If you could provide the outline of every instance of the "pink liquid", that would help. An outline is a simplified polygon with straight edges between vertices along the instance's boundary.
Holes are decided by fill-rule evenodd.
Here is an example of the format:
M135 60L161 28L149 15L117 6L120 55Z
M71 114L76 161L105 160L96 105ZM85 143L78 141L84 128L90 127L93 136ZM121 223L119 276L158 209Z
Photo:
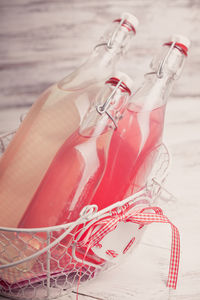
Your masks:
M141 189L146 183L147 178L150 173L155 160L157 152L156 149L161 142L163 129L165 106L149 111L143 111L137 110L133 111L129 110L126 111L122 120L118 124L118 128L113 134L110 145L106 170L99 186L92 200L91 204L97 204L99 209L102 209L117 202L122 200ZM98 259L97 255L90 253L91 257L86 257L87 261L92 261L92 259Z
M74 221L79 218L81 209L89 203L103 174L105 168L106 150L106 141L110 139L112 131L107 131L96 137L81 136L78 129L62 146L57 153L39 187L18 226L24 228L44 227L62 224ZM82 224L72 230L71 234L67 235L61 242L66 248L60 248L65 250L65 254L59 264L67 270L73 270L73 264L69 265L69 260L72 251L71 247L77 230L81 230ZM103 263L104 261L94 256L92 250L89 250L86 259L97 264ZM83 259L86 249L81 249L75 252L79 259ZM59 248L55 246L52 250L55 256L60 255L58 252ZM38 233L39 236L45 240L45 233ZM56 232L53 237L57 237L62 233Z
M161 142L164 121L165 105L151 111L143 111L138 109L134 111L128 110L126 111L122 120L118 124L118 129L113 133L109 151L107 167L102 180L92 200L91 204L97 204L99 209L102 209L118 201L122 200L126 197L142 188L145 185L146 181L156 157L153 153L156 148Z
M74 221L79 217L80 212L85 205L87 205L94 193L98 183L102 176L105 166L105 144L102 142L110 132L102 134L101 136L89 138L81 135L80 136L77 130L62 146L56 155L37 190L32 200L18 226L30 228L52 226Z
M71 222L78 218L82 208L86 205L95 203L101 209L123 199L131 191L140 189L144 184L153 164L153 160L148 160L154 150L161 141L165 107L160 107L150 112L146 111L135 111L127 110L123 118L118 124L118 128L114 133L112 137L109 152L107 167L102 180L103 168L100 167L105 165L105 154L101 147L104 134L89 143L90 139L80 136L78 132L72 135L63 145L54 159L21 221L18 227L38 227L49 226ZM95 264L101 264L105 262L98 257L90 250L84 259ZM68 235L62 242L68 248L67 252L71 253L71 244L73 240L72 236ZM76 255L81 259L83 259L86 249L76 248ZM93 163L96 159L91 155L91 151L94 144L97 150L96 155L99 164ZM84 145L82 152L76 150L76 145ZM72 234L81 229L81 225L73 230ZM67 262L67 253L65 258L63 258L63 267ZM86 165L90 166L90 172L86 172ZM76 196L80 188L82 192L78 198ZM81 180L85 171L85 182ZM73 202L76 197L78 199L73 206ZM94 196L99 181L100 184ZM82 188L79 182L83 183Z

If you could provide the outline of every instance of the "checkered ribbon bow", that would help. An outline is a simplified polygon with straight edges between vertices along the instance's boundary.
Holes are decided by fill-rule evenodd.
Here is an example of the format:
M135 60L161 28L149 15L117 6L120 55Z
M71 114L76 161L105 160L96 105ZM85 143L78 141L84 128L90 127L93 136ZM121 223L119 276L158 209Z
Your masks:
M83 247L87 247L87 251L91 248L95 246L99 246L102 239L110 232L114 230L117 226L119 222L130 222L139 224L141 226L147 225L153 223L167 223L171 225L172 233L171 253L167 286L176 289L178 274L180 255L180 238L178 229L171 222L163 213L159 207L148 207L137 210L130 209L126 206L121 208L120 207L120 211L113 210L111 216L105 217L97 221L90 226L86 231L83 237L77 241L77 246ZM153 213L148 211L152 210Z

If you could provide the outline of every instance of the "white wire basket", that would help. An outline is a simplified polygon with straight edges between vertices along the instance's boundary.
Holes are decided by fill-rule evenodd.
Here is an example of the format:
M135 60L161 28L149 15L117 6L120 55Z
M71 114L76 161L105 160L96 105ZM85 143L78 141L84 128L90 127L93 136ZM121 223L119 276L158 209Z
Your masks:
M131 254L140 240L146 226L141 226L137 224L120 222L114 231L108 234L102 239L101 244L90 248L83 246L83 240L90 235L90 228L99 221L104 220L123 209L136 209L154 205L161 192L162 185L166 177L170 161L168 149L163 143L157 150L157 156L155 164L145 188L126 199L125 199L98 212L96 205L90 205L84 208L81 213L79 219L72 223L46 228L23 229L19 228L8 228L0 227L0 295L15 299L49 299L56 298L71 292L76 289L78 283L82 284L87 281L94 278L101 272L115 266L126 257ZM0 136L0 150L2 154L15 132L15 131Z

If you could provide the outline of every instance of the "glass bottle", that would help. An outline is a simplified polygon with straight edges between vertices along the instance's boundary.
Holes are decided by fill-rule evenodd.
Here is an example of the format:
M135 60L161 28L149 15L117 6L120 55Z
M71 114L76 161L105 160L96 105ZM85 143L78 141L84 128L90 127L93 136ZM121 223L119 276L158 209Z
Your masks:
M190 43L187 38L179 35L173 35L169 41L163 45L160 53L156 56L151 65L152 72L146 74L144 84L133 96L130 102L122 120L118 125L118 129L114 134L111 141L108 158L108 162L106 170L102 180L93 198L91 204L97 204L100 210L127 197L143 188L146 183L156 157L157 149L162 142L162 137L166 104L174 82L181 73L185 59L187 55L187 50Z
M119 77L113 77L106 81L104 88L100 90L99 94L97 95L94 103L89 110L83 120L78 130L68 138L60 148L53 160L31 201L22 219L19 224L19 227L26 228L34 228L52 226L72 222L79 218L81 210L90 203L96 189L102 178L107 162L107 155L111 139L114 131L117 127L118 120L121 119L131 93L130 90L132 82L127 75L120 73Z
M24 213L39 184L50 164L56 152L67 138L69 136L76 131L85 114L89 108L100 86L110 74L112 74L116 64L135 32L137 25L137 19L130 14L124 13L119 20L115 20L111 29L108 30L85 63L73 73L51 87L45 91L33 105L7 149L0 161L0 214L1 226L16 227Z

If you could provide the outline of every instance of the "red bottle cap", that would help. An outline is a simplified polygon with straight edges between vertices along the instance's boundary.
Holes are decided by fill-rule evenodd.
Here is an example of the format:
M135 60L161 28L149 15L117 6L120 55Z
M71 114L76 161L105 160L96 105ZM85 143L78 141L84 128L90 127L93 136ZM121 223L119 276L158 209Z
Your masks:
M109 78L106 82L106 84L110 84L114 86L116 86L119 82L119 81L123 80L122 81L119 87L124 91L128 93L130 96L132 93L131 91L133 87L133 82L131 78L126 74L121 72L117 72L114 77Z
M122 24L122 26L126 28L129 31L133 31L134 34L136 34L136 29L138 26L139 22L137 18L133 15L129 13L125 13L127 12L123 13L122 14L120 18L113 21L114 22L119 22L119 23L123 20L124 20Z
M188 50L190 46L190 41L187 37L180 35L174 35L168 40L171 40L163 45L170 46L171 46L173 42L176 42L174 46L176 48L182 52L185 56L187 56Z

